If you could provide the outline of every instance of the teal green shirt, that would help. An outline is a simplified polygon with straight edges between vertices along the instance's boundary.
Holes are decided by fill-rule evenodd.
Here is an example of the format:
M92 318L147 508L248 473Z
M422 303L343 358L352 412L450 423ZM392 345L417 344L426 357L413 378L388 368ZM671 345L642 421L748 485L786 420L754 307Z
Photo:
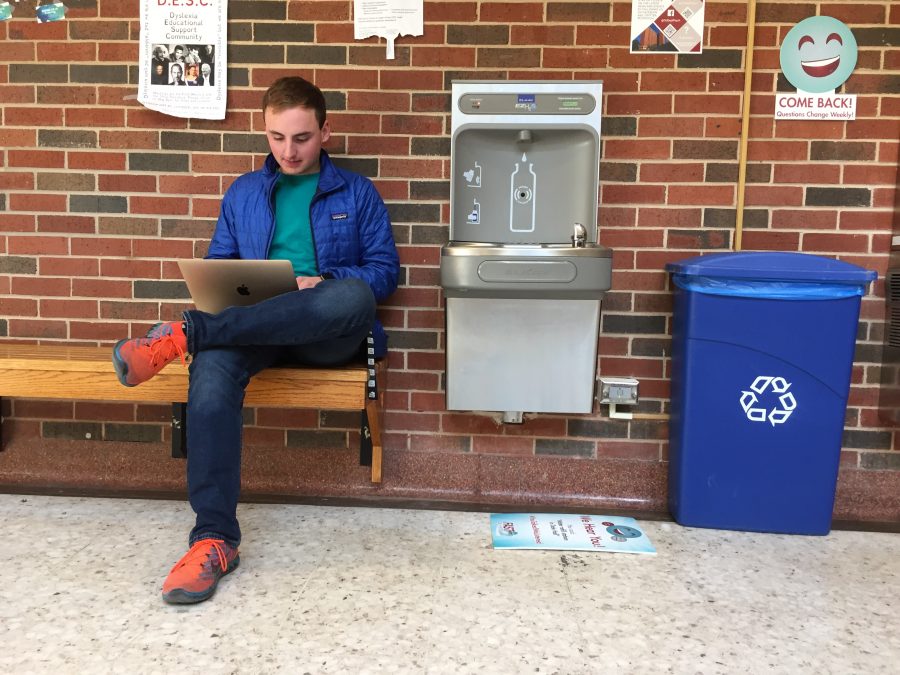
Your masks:
M318 185L319 173L314 174L292 175L282 174L278 179L275 190L275 229L269 252L269 259L285 259L291 261L296 276L315 276L319 274L317 267L310 218L310 205Z

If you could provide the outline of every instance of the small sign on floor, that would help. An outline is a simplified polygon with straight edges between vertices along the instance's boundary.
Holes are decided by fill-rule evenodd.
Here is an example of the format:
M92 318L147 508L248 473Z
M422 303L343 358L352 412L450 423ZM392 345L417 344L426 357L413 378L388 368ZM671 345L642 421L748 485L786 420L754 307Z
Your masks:
M584 515L571 514L520 513L516 514L491 514L492 541L494 549L531 549L597 551L650 554L655 554L656 550L635 519L622 516Z

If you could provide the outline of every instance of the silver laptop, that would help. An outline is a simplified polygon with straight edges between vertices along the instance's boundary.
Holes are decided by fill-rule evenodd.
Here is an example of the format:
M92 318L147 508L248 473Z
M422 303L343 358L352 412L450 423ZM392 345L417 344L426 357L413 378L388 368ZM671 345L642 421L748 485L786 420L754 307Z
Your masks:
M201 259L184 259L177 262L197 310L216 314L229 306L246 306L297 289L297 283L291 263L286 260Z

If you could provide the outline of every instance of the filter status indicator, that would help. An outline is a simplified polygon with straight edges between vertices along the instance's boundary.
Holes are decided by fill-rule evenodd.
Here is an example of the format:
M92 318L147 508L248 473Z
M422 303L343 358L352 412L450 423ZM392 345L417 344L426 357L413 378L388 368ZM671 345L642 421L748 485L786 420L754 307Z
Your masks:
M515 106L514 107L516 111L523 112L532 112L537 109L536 96L533 94L518 94Z

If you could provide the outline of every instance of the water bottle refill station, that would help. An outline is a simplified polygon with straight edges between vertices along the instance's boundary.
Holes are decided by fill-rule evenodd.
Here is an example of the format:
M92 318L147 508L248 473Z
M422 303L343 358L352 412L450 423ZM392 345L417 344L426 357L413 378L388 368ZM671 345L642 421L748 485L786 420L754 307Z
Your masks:
M602 83L595 81L465 81L452 84L450 241L441 251L441 281L446 300L447 407L451 410L501 411L508 422L522 421L522 412L586 413L592 412L601 300L611 284L611 251L597 243L598 178Z

